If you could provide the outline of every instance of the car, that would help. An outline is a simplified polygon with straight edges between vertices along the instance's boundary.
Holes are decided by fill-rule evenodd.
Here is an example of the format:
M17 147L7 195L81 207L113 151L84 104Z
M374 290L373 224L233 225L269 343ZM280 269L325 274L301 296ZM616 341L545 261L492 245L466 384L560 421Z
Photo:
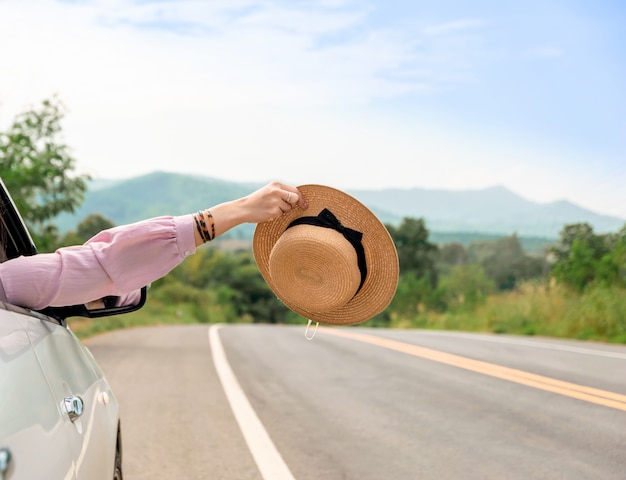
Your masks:
M85 305L73 305L34 311L0 301L0 480L52 480L56 479L93 480L122 480L122 435L119 404L103 372L86 346L80 342L68 326L67 319L73 316L99 317L126 313L142 307L147 294L144 287L139 304L119 307L104 307L92 310ZM24 222L4 184L0 178L0 230L1 234L0 262L22 255L37 255L38 251Z

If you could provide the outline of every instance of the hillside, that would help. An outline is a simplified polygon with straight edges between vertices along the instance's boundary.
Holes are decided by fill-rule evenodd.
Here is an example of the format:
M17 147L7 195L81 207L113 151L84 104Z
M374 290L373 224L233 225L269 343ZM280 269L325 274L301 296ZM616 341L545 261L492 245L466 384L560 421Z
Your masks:
M459 231L509 235L515 233L521 236L534 236L552 238L557 238L562 227L566 224L586 222L593 226L597 233L604 233L618 230L625 224L626 220L598 214L566 201L541 204L527 200L503 187L494 187L481 190L454 191L418 189L394 189L375 191L362 190L350 192L364 203L389 212L400 218L406 216L424 218L430 230L441 232L454 232Z
M519 236L523 244L542 245L557 237L564 224L587 222L599 233L616 231L625 224L626 220L597 214L565 201L543 204L531 202L502 187L493 187L481 190L455 191L417 189L357 190L348 192L372 209L384 223L397 224L405 217L424 218L434 242L445 243L458 240L462 243L514 234ZM215 179L160 172L121 181L99 181L88 191L83 205L72 215L60 215L56 222L62 232L75 228L76 224L91 213L100 213L119 225L154 216L169 214L174 215L192 212L204 206L208 206L245 195L260 185L229 182ZM234 230L232 237L247 240L251 238L254 226L246 225Z

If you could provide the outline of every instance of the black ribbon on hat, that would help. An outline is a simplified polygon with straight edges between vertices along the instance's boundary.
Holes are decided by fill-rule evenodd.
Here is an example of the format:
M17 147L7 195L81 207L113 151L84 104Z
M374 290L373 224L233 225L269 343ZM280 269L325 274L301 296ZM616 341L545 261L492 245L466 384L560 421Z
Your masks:
M288 229L294 226L304 224L334 229L343 235L346 240L348 240L355 250L357 257L357 261L361 276L361 281L357 293L363 285L367 274L367 268L364 248L361 241L363 233L344 226L341 223L331 211L325 208L316 216L310 216L300 217L291 222L286 229Z

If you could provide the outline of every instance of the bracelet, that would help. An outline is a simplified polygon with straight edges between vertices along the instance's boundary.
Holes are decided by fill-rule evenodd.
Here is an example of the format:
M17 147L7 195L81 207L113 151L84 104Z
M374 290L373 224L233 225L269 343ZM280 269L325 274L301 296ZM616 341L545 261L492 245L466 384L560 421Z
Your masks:
M200 236L205 243L210 241L215 238L215 228L213 216L209 210L199 211L193 216L195 221L197 230ZM206 223L205 214L208 219L211 227L211 233L210 233Z
M196 228L200 236L205 243L206 241L204 238L201 228L198 217L198 213L194 214L193 213L193 217L196 225Z
M208 219L211 225L211 240L214 239L215 239L215 228L214 219L211 212L208 209L204 212L206 212Z

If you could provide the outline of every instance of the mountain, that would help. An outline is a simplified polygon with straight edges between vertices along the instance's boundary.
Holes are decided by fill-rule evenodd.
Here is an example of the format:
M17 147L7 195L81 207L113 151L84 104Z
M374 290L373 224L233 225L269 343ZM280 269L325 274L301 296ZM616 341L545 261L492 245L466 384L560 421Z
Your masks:
M615 232L626 223L624 219L598 214L566 201L559 201L545 204L529 201L503 187L497 186L480 190L455 191L418 189L357 190L350 193L367 205L374 206L382 211L392 212L396 217L407 217L424 218L429 230L441 232L477 232L493 234L536 236L550 238L557 238L560 231L565 224L588 222L597 233Z
M588 222L597 233L615 232L625 224L626 220L595 213L566 201L543 204L530 201L501 186L478 190L454 191L421 189L349 190L348 192L370 208L383 222L397 225L405 217L424 218L427 227L435 237L451 240L463 232L465 238L489 237L516 234L520 237L538 237L547 241L556 239L564 224ZM63 214L55 220L61 232L72 229L90 213L100 213L117 224L129 223L154 216L183 214L245 195L262 185L231 182L216 179L161 172L156 172L126 180L101 181L87 192L84 203L73 215ZM255 226L245 225L235 230L235 238L250 239Z

